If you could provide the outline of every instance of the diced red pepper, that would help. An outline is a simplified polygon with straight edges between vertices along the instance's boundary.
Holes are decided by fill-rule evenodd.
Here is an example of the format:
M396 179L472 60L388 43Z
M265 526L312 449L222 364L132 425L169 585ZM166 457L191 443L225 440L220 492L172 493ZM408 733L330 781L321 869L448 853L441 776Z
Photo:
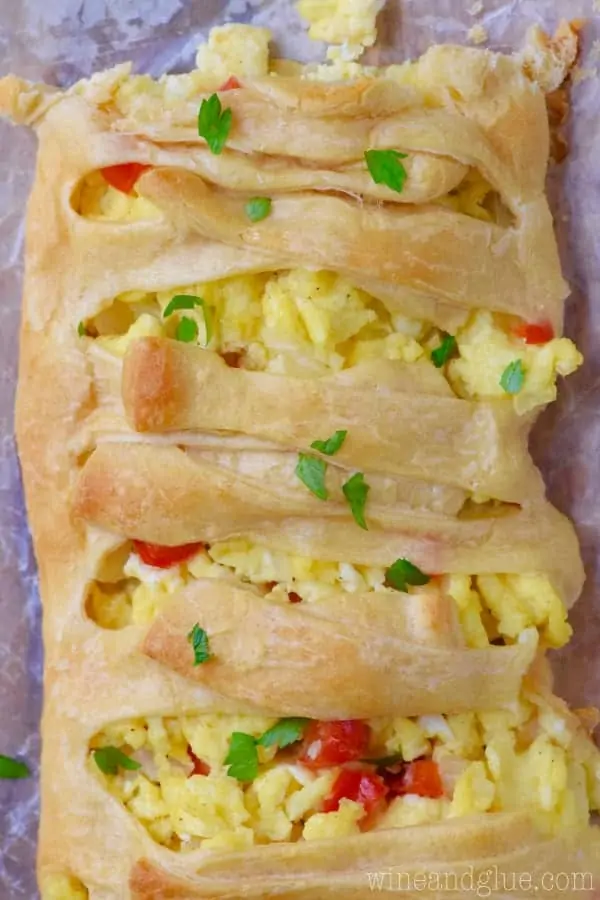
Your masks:
M133 162L103 168L100 170L104 178L111 186L120 191L127 194L131 194L138 179L143 172L151 168L151 166Z
M355 761L365 756L370 738L370 726L362 720L341 720L339 721L312 721L306 732L299 761L307 767L315 769L340 765L344 763Z
M338 810L340 801L345 798L353 801L362 804L365 810L365 814L369 815L376 811L385 799L388 789L383 778L370 770L362 769L343 769L337 777L328 796L324 799L323 808L324 813Z
M223 92L227 91L241 88L242 86L240 82L236 76L231 76L219 87L218 91Z
M188 560L203 548L205 544L199 543L193 543L177 546L165 546L153 544L137 540L133 541L134 550L145 564L158 568L170 568L170 567Z
M554 329L550 322L543 322L541 323L522 323L515 326L512 330L513 334L518 337L523 339L527 344L536 345L547 343L554 338Z
M188 777L191 777L195 775L200 775L205 776L210 774L210 766L201 759L197 757L189 744L187 748L187 753L194 766L192 771Z
M391 794L395 796L400 796L408 794L415 794L422 797L439 798L444 795L443 784L437 763L428 759L417 759L404 765L400 773L396 774L385 775L385 780Z
M289 591L288 594L288 598L289 602L294 604L302 602L302 597L297 593L293 591Z

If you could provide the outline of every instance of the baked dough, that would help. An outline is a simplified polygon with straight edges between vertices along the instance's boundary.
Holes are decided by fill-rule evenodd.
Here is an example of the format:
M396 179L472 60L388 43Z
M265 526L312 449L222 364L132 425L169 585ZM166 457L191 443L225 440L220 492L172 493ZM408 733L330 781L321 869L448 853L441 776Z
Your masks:
M278 714L338 717L472 710L513 700L535 651L535 634L509 647L466 648L447 598L418 592L400 607L385 594L345 595L313 607L273 606L245 584L199 581L174 596L149 626L102 631L86 614L86 594L106 558L130 538L168 545L239 537L311 557L385 567L401 556L434 573L545 573L567 605L576 600L583 578L573 527L544 500L542 483L525 450L530 417L518 418L507 404L458 400L431 367L367 366L314 382L229 369L207 351L151 337L132 345L123 366L76 331L124 291L165 289L187 283L301 265L333 268L367 289L390 309L451 329L478 308L561 326L566 285L562 278L544 188L549 135L543 93L513 58L457 47L433 47L416 64L414 84L401 85L386 77L326 85L294 77L253 78L226 97L235 121L226 151L219 157L209 154L194 128L201 92L175 102L164 117L164 96L152 92L141 110L120 106L130 70L122 66L62 93L10 77L0 81L0 111L37 128L41 145L30 203L16 428L44 604L45 710L39 869L42 886L55 873L77 877L92 900L241 897L366 898L373 895L366 872L465 871L588 871L600 878L598 832L591 828L546 839L525 814L494 812L468 819L323 841L261 846L238 854L177 853L160 846L104 788L86 762L94 735L120 718L263 710ZM368 530L361 531L338 499L325 505L290 482L285 466L311 439L345 426L353 437L332 464L335 484L358 467L374 478ZM126 224L97 221L78 214L76 200L84 178L102 168L133 161L153 166L139 181L138 192L158 206L159 215ZM498 194L498 222L480 222L438 204L474 168ZM364 149L400 147L408 153L408 189L401 195L371 183L361 165ZM216 664L195 670L182 656L192 621L215 631ZM259 187L274 197L272 216L249 226L238 203ZM489 497L489 515L462 515L475 491ZM251 452L259 459L253 475L243 470ZM271 478L270 452L283 458ZM290 642L301 631L306 644Z

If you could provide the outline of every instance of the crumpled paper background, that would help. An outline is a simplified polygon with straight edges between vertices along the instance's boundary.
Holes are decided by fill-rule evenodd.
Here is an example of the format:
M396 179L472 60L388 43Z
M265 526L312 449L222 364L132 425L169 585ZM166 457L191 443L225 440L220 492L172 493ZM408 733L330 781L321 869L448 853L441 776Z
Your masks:
M576 522L588 575L585 592L571 616L577 638L554 658L559 691L575 706L600 702L600 667L594 655L600 634L600 598L595 600L600 581L600 151L600 48L600 16L590 0L485 0L480 14L473 0L390 0L379 20L380 46L368 56L382 62L416 55L434 41L467 42L469 28L478 23L487 29L492 49L509 50L520 45L528 25L537 21L552 31L561 16L587 18L580 78L574 88L568 161L551 174L550 185L564 267L574 291L567 308L566 330L587 356L583 369L561 386L560 401L547 410L536 429L532 447L546 477L551 499ZM1 167L0 172L0 752L27 759L34 777L20 782L0 782L0 900L33 900L37 895L34 872L37 805L38 722L41 710L42 651L40 606L12 430L22 265L24 203L33 174L35 142L31 134L0 122ZM273 28L278 54L309 60L323 57L324 47L308 40L289 0L45 0L0 0L0 75L12 71L24 77L65 86L92 72L131 58L137 70L157 75L190 67L195 50L212 25L230 21L252 22Z

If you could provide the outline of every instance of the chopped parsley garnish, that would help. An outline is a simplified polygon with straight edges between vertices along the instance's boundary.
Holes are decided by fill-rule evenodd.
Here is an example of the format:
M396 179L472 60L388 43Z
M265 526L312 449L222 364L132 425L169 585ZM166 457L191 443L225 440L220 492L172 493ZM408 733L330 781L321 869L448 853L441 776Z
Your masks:
M198 325L196 321L188 317L182 317L177 326L175 334L176 340L183 342L190 343L196 340L198 336Z
M233 732L230 739L229 750L224 762L228 767L228 774L240 781L244 782L253 781L258 773L258 755L256 738L248 734L240 732Z
M305 728L310 720L302 717L282 718L257 739L247 733L239 732L233 732L230 739L229 750L224 762L228 767L228 774L242 782L252 781L257 777L259 764L258 751L258 745L267 748L276 746L279 750L299 741L302 737Z
M223 111L219 96L215 92L207 99L202 99L198 115L198 134L205 139L211 152L216 155L220 155L224 147L230 132L232 123L232 111L229 107Z
M167 318L175 312L179 310L201 308L204 319L206 335L206 346L209 344L212 337L212 322L208 307L203 298L192 295L175 295L168 304L163 313L163 318ZM176 330L176 339L185 342L190 342L196 339L198 334L198 327L196 321L187 317L182 317ZM180 328L183 322L194 324L187 324Z
M13 780L26 778L31 774L28 766L24 763L10 757L0 754L0 779L9 779Z
M273 726L269 729L258 739L257 743L264 747L270 747L275 745L280 749L288 746L300 740L309 721L307 718L295 717L290 718L282 718Z
M396 192L402 193L407 177L407 172L401 160L407 158L407 155L395 150L378 150L373 149L365 151L364 155L369 172L375 184L384 184Z
M369 530L364 517L364 512L368 493L370 488L368 484L364 482L364 474L359 472L354 474L342 487L343 493L350 506L352 514L355 520L360 527L366 530Z
M82 337L83 336L87 336L87 329L83 321L78 322L77 330L78 336Z
M499 383L505 392L511 395L519 393L523 386L525 374L521 358L513 361L505 368L500 379Z
M204 300L196 295L174 295L163 311L163 318L167 318L176 311L185 309L190 310L200 306L204 307Z
M307 454L300 453L295 472L297 476L313 494L322 500L328 500L328 493L325 483L325 476L327 468L327 463L323 460Z
M342 446L347 435L347 430L340 430L324 441L320 440L316 440L310 444L311 448L316 450L326 455L331 456L338 452Z
M430 577L424 573L416 566L406 559L399 558L386 570L385 579L387 585L394 588L399 591L406 592L409 585L416 586L426 585L430 581Z
M191 644L194 654L194 667L206 662L212 658L212 655L209 648L209 639L205 630L196 623L187 636L187 640Z
M270 213L272 205L272 200L267 197L253 197L245 205L245 211L248 218L253 222L257 222L266 218Z
M119 768L133 771L141 768L141 764L134 760L130 757L123 753L117 748L113 746L107 746L93 751L93 757L99 769L105 774L117 775Z
M453 335L447 334L443 337L441 344L431 352L431 358L433 363L436 368L441 368L450 358L456 351L457 347L456 339Z

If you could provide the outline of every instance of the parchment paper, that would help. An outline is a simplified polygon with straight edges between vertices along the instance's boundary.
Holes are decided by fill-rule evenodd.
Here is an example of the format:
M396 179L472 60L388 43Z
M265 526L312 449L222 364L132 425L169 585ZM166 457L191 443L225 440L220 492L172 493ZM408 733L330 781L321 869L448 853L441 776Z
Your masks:
M581 79L573 91L574 113L571 120L571 152L566 162L551 174L550 185L564 267L574 291L567 310L567 334L575 339L587 358L583 369L561 386L560 401L546 411L534 434L534 452L546 476L551 499L576 521L588 574L587 589L570 617L577 633L569 647L554 657L559 691L575 706L600 702L600 668L594 655L600 632L600 362L600 77ZM34 777L22 782L0 782L0 900L33 900L37 895L34 872L37 799L38 722L41 708L41 670L40 607L12 431L21 281L24 204L32 176L35 147L33 136L0 122L0 503L0 752L27 759ZM322 58L324 47L308 40L289 0L51 0L0 0L0 75L11 70L25 77L62 85L123 60L132 59L137 69L154 75L189 68L196 47L211 26L226 21L250 21L273 28L279 53L306 60ZM380 48L368 54L379 61L415 56L434 41L467 42L469 29L478 22L488 30L490 48L507 50L519 46L528 25L535 21L552 30L561 16L587 18L581 67L591 73L600 68L600 20L591 0L484 0L484 14L472 15L473 0L389 0L379 25Z

